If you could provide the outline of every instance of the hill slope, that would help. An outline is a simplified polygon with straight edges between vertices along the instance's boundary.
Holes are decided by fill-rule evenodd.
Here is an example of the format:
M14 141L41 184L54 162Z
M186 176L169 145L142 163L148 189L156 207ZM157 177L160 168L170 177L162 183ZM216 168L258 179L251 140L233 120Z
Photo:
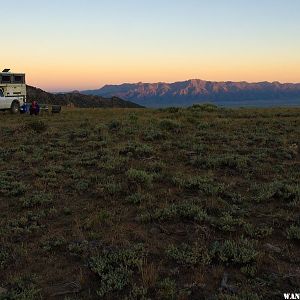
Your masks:
M278 82L261 82L257 83L239 82L216 82L195 79L186 81L171 83L144 83L113 85L107 85L100 89L96 90L83 91L82 93L90 95L100 95L106 97L117 96L127 100L133 101L141 105L152 107L177 106L188 106L195 103L211 101L217 104L229 102L238 102L260 100L276 100L281 99L283 105L288 100L298 98L300 104L300 84L282 84Z
M140 108L141 106L132 102L123 100L117 97L110 97L106 98L99 96L89 95L85 95L78 92L74 92L61 94L55 94L49 93L37 88L31 86L27 86L27 100L29 101L36 100L42 103L64 105L68 105L72 104L77 107L86 108L106 107L117 108Z

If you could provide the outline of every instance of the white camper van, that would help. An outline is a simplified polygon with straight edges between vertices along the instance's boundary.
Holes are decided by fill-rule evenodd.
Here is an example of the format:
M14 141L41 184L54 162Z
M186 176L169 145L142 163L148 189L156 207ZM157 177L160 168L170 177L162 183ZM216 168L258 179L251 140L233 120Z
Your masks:
M19 112L21 107L26 101L26 91L25 74L21 73L11 73L9 69L4 69L0 74L0 110L9 110L14 114Z

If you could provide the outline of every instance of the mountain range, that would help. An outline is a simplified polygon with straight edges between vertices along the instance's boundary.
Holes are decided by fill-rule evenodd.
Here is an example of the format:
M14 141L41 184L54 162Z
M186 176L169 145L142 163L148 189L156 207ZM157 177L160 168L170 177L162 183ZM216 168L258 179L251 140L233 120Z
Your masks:
M252 106L256 106L289 105L300 105L300 84L272 82L261 82L255 83L226 81L226 82L207 81L198 79L193 79L185 81L172 83L166 83L162 82L156 83L133 83L135 84L126 83L119 85L106 85L100 89L81 91L82 94L89 95L95 95L105 97L119 97L126 100L131 101L143 106L152 107L181 106L188 106L196 103L211 102L218 105L237 106Z
M105 97L94 95L84 95L77 91L66 93L55 94L46 92L38 88L30 86L27 86L27 101L30 102L33 100L36 100L41 103L49 104L64 105L62 106L71 105L76 107L87 108L109 107L120 108L140 108L141 106L132 102L123 100L118 97L113 96L111 97Z

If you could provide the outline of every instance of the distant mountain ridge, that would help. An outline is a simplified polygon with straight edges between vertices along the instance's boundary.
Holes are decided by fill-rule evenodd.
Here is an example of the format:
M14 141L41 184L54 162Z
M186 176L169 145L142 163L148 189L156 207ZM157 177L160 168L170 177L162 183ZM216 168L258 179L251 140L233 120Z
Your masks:
M118 108L140 108L141 106L132 102L123 100L118 97L109 97L107 98L99 96L81 94L80 92L76 91L68 93L63 93L55 94L46 92L38 88L30 86L27 86L27 101L31 102L32 100L36 100L41 103L50 104L64 105L64 106L68 105L72 105L76 107L87 108L109 107Z
M153 107L178 106L186 106L203 102L212 102L217 104L221 103L232 102L262 100L282 100L283 104L285 100L292 99L299 99L300 106L300 84L272 82L261 82L255 83L226 81L226 82L207 81L198 79L193 79L185 81L172 83L166 83L162 82L156 83L136 83L134 84L126 83L119 85L106 85L100 89L83 91L81 93L89 95L97 95L105 97L109 97L116 96L139 104L145 106Z

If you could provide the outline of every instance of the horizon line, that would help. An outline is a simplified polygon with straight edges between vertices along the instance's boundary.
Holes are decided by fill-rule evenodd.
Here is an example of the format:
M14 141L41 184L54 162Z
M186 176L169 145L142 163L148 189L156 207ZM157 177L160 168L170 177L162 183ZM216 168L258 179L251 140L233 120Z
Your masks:
M75 89L77 88L69 89L46 89L30 84L26 84L40 89L41 89L47 92L54 93L67 93L76 91L80 92L83 91L87 91L98 90L106 86L118 86L128 84L133 84L131 85L140 84L170 84L186 82L195 80L198 81L217 83L246 83L250 84L269 83L273 84L277 83L282 85L287 84L291 84L295 85L300 84L300 81L294 82L272 81L265 80L263 81L249 81L243 80L239 81L227 80L222 80L218 81L214 80L210 80L195 78L191 78L191 79L175 81L171 82L167 81L145 82L141 81L137 82L130 82L114 83L110 83L98 86L98 87L86 89Z

